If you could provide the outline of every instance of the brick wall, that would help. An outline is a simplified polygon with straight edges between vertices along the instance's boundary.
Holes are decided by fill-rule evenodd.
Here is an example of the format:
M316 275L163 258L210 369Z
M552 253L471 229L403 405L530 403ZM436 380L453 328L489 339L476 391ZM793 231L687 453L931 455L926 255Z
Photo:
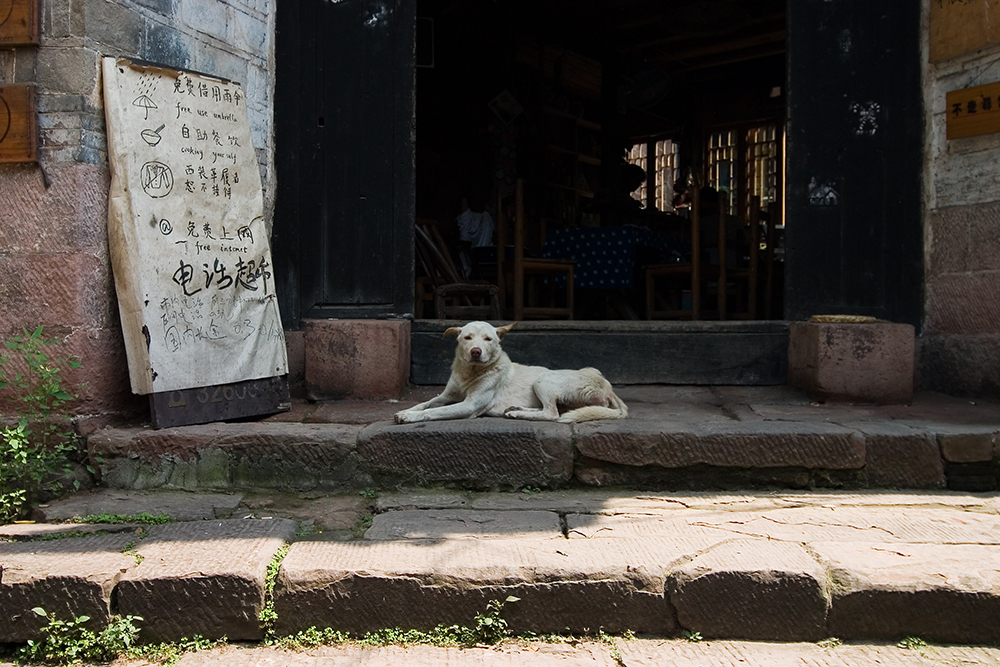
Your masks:
M961 395L1000 394L1000 134L947 141L945 96L948 91L1000 81L1000 45L927 65L925 77L925 103L927 119L925 162L925 257L926 271L924 332L920 341L920 378L923 387Z
M275 0L41 0L41 44L36 47L0 48L0 83L35 83L37 90L39 165L0 165L0 336L40 325L63 342L52 351L79 356L84 367L68 376L69 383L86 382L76 409L81 414L110 415L141 410L145 402L131 396L107 246L107 198L109 182L99 60L104 55L132 57L241 82L246 93L249 122L264 186L265 214L273 212L273 45Z

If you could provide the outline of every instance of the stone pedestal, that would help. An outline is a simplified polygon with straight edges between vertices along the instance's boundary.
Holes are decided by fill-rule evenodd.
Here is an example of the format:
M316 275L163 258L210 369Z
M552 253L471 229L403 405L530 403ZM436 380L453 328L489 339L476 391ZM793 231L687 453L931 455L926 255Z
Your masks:
M305 325L305 381L308 397L313 400L346 399L381 399L398 398L405 387L409 376L410 362L410 322L405 320L308 320Z
M795 322L790 325L788 385L804 389L814 401L848 401L896 404L908 403L912 400L914 379L914 327L907 324L883 323L829 323Z

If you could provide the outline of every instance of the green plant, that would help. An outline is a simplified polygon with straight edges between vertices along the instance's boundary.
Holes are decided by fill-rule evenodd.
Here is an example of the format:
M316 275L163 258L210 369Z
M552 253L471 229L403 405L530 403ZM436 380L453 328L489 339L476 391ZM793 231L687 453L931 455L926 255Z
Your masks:
M108 662L128 652L134 644L138 631L135 621L142 621L140 617L131 616L121 617L112 617L111 622L98 633L84 627L91 617L80 616L71 621L64 621L51 616L43 608L37 607L31 611L47 620L47 625L42 628L43 637L40 641L29 640L26 645L19 650L16 657L24 662L46 663Z
M0 387L18 414L17 424L4 426L0 432L3 445L0 449L0 522L7 522L24 516L40 496L59 491L63 485L59 478L72 471L71 459L78 453L77 439L69 425L68 415L57 416L59 408L75 397L64 389L58 364L65 363L74 368L81 366L77 361L60 357L51 360L42 348L57 341L42 338L42 326L31 332L24 330L24 335L11 337L5 341L7 351L0 355ZM9 367L15 368L8 374Z
M366 488L358 494L362 497L370 501L375 501L378 497L378 491L371 488Z
M921 651L927 648L926 642L918 637L912 636L908 636L902 640L897 644L899 648Z
M501 616L505 604L520 601L516 596L508 596L504 601L492 600L487 605L487 610L485 614L477 614L475 618L475 625L471 630L469 636L464 638L468 644L478 644L495 645L510 635L507 621Z
M374 515L370 514L365 514L359 518L358 522L352 527L352 532L355 538L359 539L363 538L367 530L371 527Z
M274 607L274 591L281 564L287 554L290 545L285 544L277 551L267 566L265 581L265 597L264 605L259 614L259 620L264 628L265 636L269 638L274 637L274 624L277 619L277 614Z
M684 630L682 634L687 641L692 643L696 643L701 642L703 638L700 632L694 631Z
M826 648L835 648L843 644L839 638L831 637L826 639L822 640L817 643L819 647Z

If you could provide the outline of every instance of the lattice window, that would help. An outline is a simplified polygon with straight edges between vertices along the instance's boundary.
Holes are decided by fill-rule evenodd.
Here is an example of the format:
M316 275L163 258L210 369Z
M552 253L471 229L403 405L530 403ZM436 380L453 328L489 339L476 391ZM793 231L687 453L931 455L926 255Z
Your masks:
M648 173L651 156L654 173L652 199L648 190L649 178L638 189L631 193L632 198L642 203L644 208L651 204L661 211L673 211L673 187L677 174L678 147L673 141L667 139L634 144L627 156L628 162L639 166Z
M648 147L647 143L634 144L626 158L629 163L637 165L645 171L647 170L648 159L647 155ZM646 208L647 196L647 181L643 181L642 185L631 193L632 198L642 203L643 207Z

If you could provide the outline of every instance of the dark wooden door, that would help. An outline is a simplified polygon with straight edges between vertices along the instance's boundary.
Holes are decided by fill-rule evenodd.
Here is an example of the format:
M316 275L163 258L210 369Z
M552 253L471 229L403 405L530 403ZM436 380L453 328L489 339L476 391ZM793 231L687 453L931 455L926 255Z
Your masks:
M277 191L273 249L279 301L285 328L299 328L302 318L343 317L371 318L401 316L412 312L413 288L415 17L413 0L283 0L277 12L275 118Z
M815 314L862 314L919 325L922 311L922 247L921 180L923 141L920 36L920 3L891 0L795 0L788 3L788 116L786 205L786 318L795 320Z

